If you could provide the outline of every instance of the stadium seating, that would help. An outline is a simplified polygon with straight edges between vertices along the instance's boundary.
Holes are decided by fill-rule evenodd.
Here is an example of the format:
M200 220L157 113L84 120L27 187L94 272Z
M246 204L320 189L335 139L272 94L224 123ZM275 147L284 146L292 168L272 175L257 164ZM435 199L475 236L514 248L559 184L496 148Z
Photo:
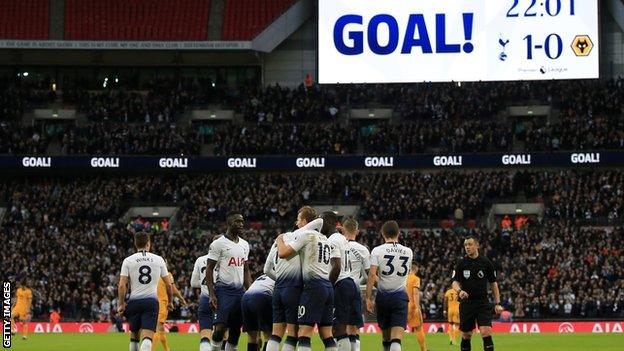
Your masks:
M157 0L65 0L65 39L74 40L181 40L185 41L196 40L206 40L208 17L210 6L210 0L179 0L175 1Z
M255 277L260 273L271 244L278 233L290 229L299 206L309 202L350 200L364 205L359 217L361 232L359 240L370 247L379 244L378 221L393 218L445 217L457 206L463 206L466 220L484 211L490 200L506 194L517 175L513 172L487 172L396 173L306 174L193 174L180 175L41 177L3 179L0 183L0 202L6 203L7 212L2 220L2 236L5 249L1 252L3 280L17 280L28 276L43 297L35 299L34 318L41 320L51 307L60 309L64 320L98 320L99 300L106 295L113 301L116 293L116 279L122 259L132 251L130 226L117 220L133 202L156 202L181 207L174 233L155 232L153 250L164 257L190 302L196 303L197 295L188 288L193 259L205 253L213 234L222 233L224 215L230 208L242 208L247 220L263 219L264 229L251 229L243 234L251 245L250 267ZM623 171L589 170L585 171L543 171L524 174L527 184L513 189L544 199L547 211L543 219L532 218L525 228L505 231L477 226L471 230L458 226L437 232L406 227L400 240L414 250L415 259L421 266L423 311L428 319L441 319L442 294L450 285L452 263L462 255L462 239L467 233L480 236L485 253L497 262L503 305L517 317L542 318L564 317L583 318L624 318L624 268L622 264L623 230L621 226L607 228L583 225L580 221L584 217L613 215L616 221L624 216L621 196L624 186ZM169 318L179 318L179 306ZM589 187L602 190L598 192L586 191ZM209 235L202 236L199 227Z
M32 39L47 39L49 31L49 0L0 0L0 30L0 39L21 39L25 40Z
M286 10L294 1L292 0L226 0L223 22L222 40L250 40Z

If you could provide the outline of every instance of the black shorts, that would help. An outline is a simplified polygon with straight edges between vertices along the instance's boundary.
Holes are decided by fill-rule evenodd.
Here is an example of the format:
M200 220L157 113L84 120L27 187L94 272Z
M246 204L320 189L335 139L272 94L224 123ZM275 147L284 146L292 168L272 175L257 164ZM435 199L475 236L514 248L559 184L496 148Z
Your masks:
M334 325L354 325L359 327L363 327L362 304L361 294L359 288L351 278L347 278L338 281L334 288Z
M155 298L145 298L139 299L129 300L124 313L130 327L131 332L138 333L142 329L150 330L155 332L157 323L159 308L158 300Z
M460 330L463 332L469 332L474 330L476 324L480 327L488 326L492 326L492 317L493 307L489 302L475 301L462 301L459 306L460 316Z
M271 333L272 329L272 297L271 295L259 292L253 292L251 293L247 293L243 296L241 304L244 331L248 332L253 331L261 331Z

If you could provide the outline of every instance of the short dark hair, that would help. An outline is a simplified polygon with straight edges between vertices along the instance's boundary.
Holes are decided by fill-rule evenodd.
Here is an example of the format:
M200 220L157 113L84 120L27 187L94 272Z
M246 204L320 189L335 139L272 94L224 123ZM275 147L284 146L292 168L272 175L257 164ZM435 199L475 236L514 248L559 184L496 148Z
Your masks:
M316 210L310 206L304 206L298 210L298 214L302 214L302 218L306 220L308 223L312 221L318 217L318 214Z
M226 220L228 220L233 216L237 215L241 215L242 217L242 212L237 210L230 210L226 215Z
M480 242L478 238L476 236L472 235L469 235L464 238L464 241L469 240L471 239L475 241L475 243L479 244Z
M337 214L332 211L327 211L322 213L320 217L323 219L323 225L321 230L321 234L322 233L326 235L332 234L336 230L336 226L338 222L339 218Z
M393 220L389 220L391 221L387 221L382 225L381 230L382 234L387 237L394 238L398 237L398 236L400 232L399 226L397 222Z
M143 231L139 232L137 232L134 236L134 243L137 249L141 248L145 248L150 241L150 237L148 233Z

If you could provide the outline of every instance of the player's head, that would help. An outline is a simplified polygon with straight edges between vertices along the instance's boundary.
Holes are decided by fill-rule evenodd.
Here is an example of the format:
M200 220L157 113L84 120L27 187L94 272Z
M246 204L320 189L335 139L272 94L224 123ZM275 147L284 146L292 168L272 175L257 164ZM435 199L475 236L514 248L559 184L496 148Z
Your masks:
M352 217L349 217L343 221L342 226L344 229L344 235L351 240L355 240L359 232L359 228L358 223L356 219Z
M142 232L137 232L134 236L134 244L137 250L150 250L151 244L150 235L146 232L140 231Z
M228 230L231 234L238 235L242 234L244 227L244 220L242 214L238 211L230 211L226 216L227 226Z
M478 250L480 245L478 239L474 236L469 236L464 239L464 247L465 251L468 256L474 256L478 255Z
M297 217L296 226L299 228L301 228L318 217L318 215L315 209L310 206L303 206L303 207L299 209Z
M339 220L338 216L335 212L331 211L326 211L321 214L320 218L324 219L323 220L323 225L321 229L321 233L327 236L332 234L336 232L336 226Z
M382 225L381 229L381 233L384 239L389 240L393 240L398 239L399 233L400 235L400 230L397 222L393 220L389 220L391 221L387 221Z
M418 274L419 268L418 264L414 262L412 262L411 268L410 272L413 274Z

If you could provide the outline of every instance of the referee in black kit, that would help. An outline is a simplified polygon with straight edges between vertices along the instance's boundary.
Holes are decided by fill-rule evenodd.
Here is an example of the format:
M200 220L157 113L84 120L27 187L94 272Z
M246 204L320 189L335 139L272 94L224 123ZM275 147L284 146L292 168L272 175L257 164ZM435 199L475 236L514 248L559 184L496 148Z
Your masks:
M475 321L479 327L485 351L493 351L494 347L491 334L492 334L491 321L493 311L488 299L488 282L491 287L494 297L495 306L494 311L499 315L503 310L500 301L500 294L496 278L496 272L492 263L488 258L479 254L479 240L473 236L468 236L464 241L466 256L458 262L452 275L453 282L451 287L458 292L460 303L460 328L462 332L461 351L470 351L472 331L475 327Z

